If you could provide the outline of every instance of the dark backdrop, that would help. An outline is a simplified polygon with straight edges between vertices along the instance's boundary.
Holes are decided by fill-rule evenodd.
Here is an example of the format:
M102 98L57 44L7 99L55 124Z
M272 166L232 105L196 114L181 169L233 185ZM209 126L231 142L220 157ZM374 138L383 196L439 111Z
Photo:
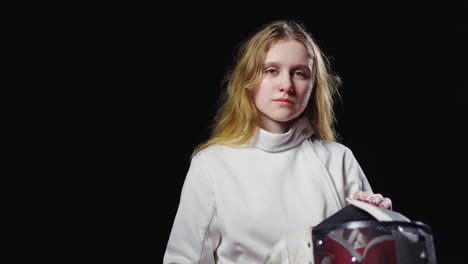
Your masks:
M465 98L467 94L466 55L468 25L466 1L445 1L432 5L379 1L344 5L335 1L328 4L262 3L257 10L239 3L196 5L177 3L165 6L148 1L140 4L89 5L52 2L2 10L3 54L4 65L1 93L1 116L5 154L3 175L7 207L13 209L3 216L13 223L6 227L13 232L12 252L17 262L45 260L51 263L161 263L192 149L201 141L207 139L224 75L231 65L238 43L263 24L281 18L302 20L330 59L333 69L342 79L341 98L336 104L337 128L342 143L351 148L364 170L374 190L392 198L396 210L415 220L421 220L432 227L439 263L454 263L462 260L464 246L459 241L465 234L466 136L464 126L467 112Z

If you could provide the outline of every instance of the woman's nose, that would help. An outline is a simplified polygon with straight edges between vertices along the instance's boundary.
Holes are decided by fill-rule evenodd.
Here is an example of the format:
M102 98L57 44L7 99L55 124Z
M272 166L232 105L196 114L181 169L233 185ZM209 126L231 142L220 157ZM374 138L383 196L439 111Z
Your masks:
M289 94L293 92L294 91L293 87L293 83L290 77L288 76L284 76L281 80L280 86L279 87L279 91L283 93L287 93Z

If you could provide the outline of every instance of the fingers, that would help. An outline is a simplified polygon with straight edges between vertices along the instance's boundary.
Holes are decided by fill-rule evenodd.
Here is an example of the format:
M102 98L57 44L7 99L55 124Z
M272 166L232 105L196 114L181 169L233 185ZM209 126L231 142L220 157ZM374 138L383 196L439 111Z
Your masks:
M359 191L355 193L354 192L353 199L365 202L388 209L392 210L392 203L391 199L382 196L381 194L377 193L378 194L374 194L371 192L367 192Z
M353 195L353 199L363 201L368 201L368 202L371 200L367 200L374 194L370 192L358 191Z
M379 206L390 210L392 210L392 203L391 199L387 198L383 198L385 199L377 205Z

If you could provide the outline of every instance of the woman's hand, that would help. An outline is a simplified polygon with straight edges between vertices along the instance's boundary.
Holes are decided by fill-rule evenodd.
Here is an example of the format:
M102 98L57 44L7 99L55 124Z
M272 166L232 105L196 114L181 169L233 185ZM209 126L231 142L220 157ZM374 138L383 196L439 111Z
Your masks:
M380 194L375 194L371 192L358 191L353 195L353 199L369 203L387 209L392 210L392 202L390 198L384 197Z

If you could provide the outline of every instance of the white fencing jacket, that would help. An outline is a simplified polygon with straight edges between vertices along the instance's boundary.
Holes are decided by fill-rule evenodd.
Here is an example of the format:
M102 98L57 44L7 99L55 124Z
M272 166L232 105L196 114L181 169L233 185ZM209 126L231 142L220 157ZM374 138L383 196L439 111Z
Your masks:
M246 144L239 147L229 147L221 145L213 145L200 151L192 160L182 190L179 207L175 218L163 260L164 264L177 263L217 263L230 264L235 263L250 264L263 263L268 260L270 250L286 235L316 225L345 206L347 197L351 197L358 190L371 191L370 185L351 151L346 147L338 143L311 139L313 132L305 120L300 120L285 134L274 134L259 128L253 138Z

